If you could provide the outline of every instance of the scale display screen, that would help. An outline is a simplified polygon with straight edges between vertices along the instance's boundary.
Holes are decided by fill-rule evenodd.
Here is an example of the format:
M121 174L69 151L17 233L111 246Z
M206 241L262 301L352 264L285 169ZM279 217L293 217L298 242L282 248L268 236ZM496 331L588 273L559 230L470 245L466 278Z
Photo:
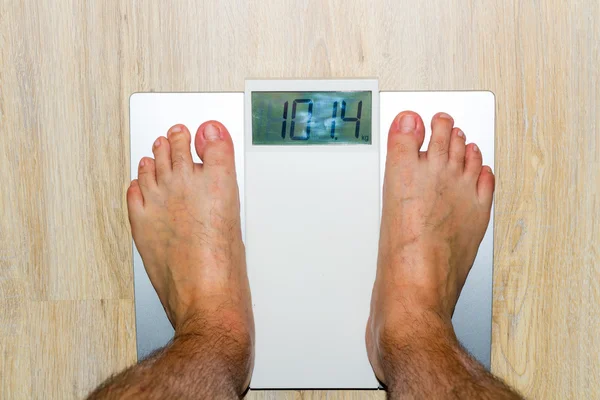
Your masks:
M370 145L372 141L372 91L322 91L280 92L252 91L251 96L252 128L252 145L314 145L337 144L365 144Z

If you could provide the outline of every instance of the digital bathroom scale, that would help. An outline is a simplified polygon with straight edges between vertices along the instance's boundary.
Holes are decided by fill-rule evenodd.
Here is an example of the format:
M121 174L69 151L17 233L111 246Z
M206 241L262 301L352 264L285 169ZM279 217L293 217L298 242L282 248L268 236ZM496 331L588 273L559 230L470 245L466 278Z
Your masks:
M375 79L352 79L348 80L247 80L245 92L225 93L135 93L130 99L131 177L136 178L139 159L152 155L152 143L176 123L185 124L193 134L205 120L218 120L227 127L233 139L241 204L242 232L245 244L256 329L256 359L251 385L252 389L377 389L379 385L368 362L364 338L376 268L383 177L388 129L395 116L401 111L409 109L420 113L426 128L425 150L430 134L429 122L434 114L441 111L449 113L471 142L477 142L486 165L494 166L495 98L488 91L432 92L380 92ZM491 346L493 254L493 212L492 218L455 310L453 323L459 341L489 369ZM134 244L134 271L137 349L139 360L167 343L174 333L147 275Z

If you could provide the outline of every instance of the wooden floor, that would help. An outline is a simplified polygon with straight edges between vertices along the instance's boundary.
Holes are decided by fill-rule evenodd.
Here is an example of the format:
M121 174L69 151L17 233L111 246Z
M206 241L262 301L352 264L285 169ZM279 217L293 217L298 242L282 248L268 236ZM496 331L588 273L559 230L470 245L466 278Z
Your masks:
M600 399L600 5L599 1L517 0L287 1L75 1L0 0L0 399L79 399L106 377L136 361L131 249L125 201L129 172L128 96L135 91L242 91L246 77L378 77L381 90L490 89L497 98L497 176L492 370L532 399ZM261 392L248 395L252 399L383 399L383 393L353 392Z

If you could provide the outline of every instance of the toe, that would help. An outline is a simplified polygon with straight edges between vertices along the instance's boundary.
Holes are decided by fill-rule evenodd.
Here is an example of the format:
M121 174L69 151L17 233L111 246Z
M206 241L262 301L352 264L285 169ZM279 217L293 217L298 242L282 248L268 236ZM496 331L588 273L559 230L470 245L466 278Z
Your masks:
M127 191L127 201L128 209L130 217L138 212L142 209L144 200L143 201L143 196L138 180L134 179L131 183Z
M463 131L458 128L453 128L450 140L449 153L449 164L454 167L461 172L463 171L465 162L466 142L466 137Z
M171 152L171 159L173 171L191 172L193 167L193 163L190 146L191 140L190 131L183 125L179 124L173 126L169 131L167 135Z
M156 172L155 163L154 159L147 157L143 157L139 163L138 172L138 183L144 195L147 195L148 191L152 190L157 185L156 176Z
M466 146L465 167L465 174L469 175L473 180L477 179L481 171L482 165L482 157L481 152L477 145L473 143Z
M155 163L157 182L160 182L168 178L172 171L172 167L169 141L164 137L160 137L154 142L152 150L155 157Z
M437 113L432 119L431 125L432 133L427 152L427 159L430 160L435 164L443 164L448 161L449 149L451 137L454 121L451 116L445 113Z
M419 158L419 150L423 144L425 131L423 122L421 118L417 113L410 111L404 111L397 115L390 127L388 137L387 166L392 167L399 165L404 165L416 162Z
M207 121L198 128L195 139L195 147L198 155L202 161L204 167L212 168L215 167L223 167L231 170L235 170L234 157L234 149L231 137L224 125L217 121Z
M482 203L486 204L486 207L490 207L492 202L495 185L495 177L492 170L489 166L484 166L481 170L477 183L477 187L478 195Z

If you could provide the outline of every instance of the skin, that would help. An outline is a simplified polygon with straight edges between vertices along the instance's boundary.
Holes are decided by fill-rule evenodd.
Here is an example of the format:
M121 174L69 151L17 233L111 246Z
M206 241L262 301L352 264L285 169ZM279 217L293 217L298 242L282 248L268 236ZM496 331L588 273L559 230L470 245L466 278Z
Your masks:
M248 386L253 364L254 325L245 259L245 250L241 238L239 198L235 171L233 143L227 129L217 121L208 121L199 127L195 139L195 148L203 163L194 165L190 151L191 134L184 125L174 125L166 137L159 137L153 146L154 158L141 159L137 180L132 181L127 193L128 208L133 237L151 281L175 330L174 340L160 351L106 382L91 395L90 399L111 398L194 398L227 399L240 398Z
M372 296L371 311L366 333L368 355L376 375L387 387L389 399L422 398L516 399L520 397L488 372L461 347L456 338L451 322L453 311L489 222L494 188L494 176L490 168L482 165L481 153L475 144L466 145L466 135L455 126L452 117L443 113L436 114L431 121L432 135L427 152L420 152L425 132L423 121L418 114L408 111L399 114L390 126L383 197L383 206L377 274Z
M191 135L184 125L176 125L169 130L168 138L160 137L153 146L154 158L141 159L137 180L132 181L127 197L132 234L151 281L175 330L174 340L153 355L105 382L90 395L91 399L118 398L196 398L229 399L242 397L249 384L253 363L254 326L243 244L241 240L239 198L235 173L233 145L226 127L215 121L209 121L198 127L194 145L203 164L194 164L190 153ZM383 199L383 208L378 265L366 335L369 358L377 376L386 386L389 398L447 398L516 399L520 397L491 375L459 345L451 324L451 316L488 224L494 189L494 177L490 167L482 167L481 154L473 143L467 146L465 137L448 115L438 113L432 120L432 138L427 152L419 153L424 137L424 123L417 114L409 111L398 114L390 129Z

